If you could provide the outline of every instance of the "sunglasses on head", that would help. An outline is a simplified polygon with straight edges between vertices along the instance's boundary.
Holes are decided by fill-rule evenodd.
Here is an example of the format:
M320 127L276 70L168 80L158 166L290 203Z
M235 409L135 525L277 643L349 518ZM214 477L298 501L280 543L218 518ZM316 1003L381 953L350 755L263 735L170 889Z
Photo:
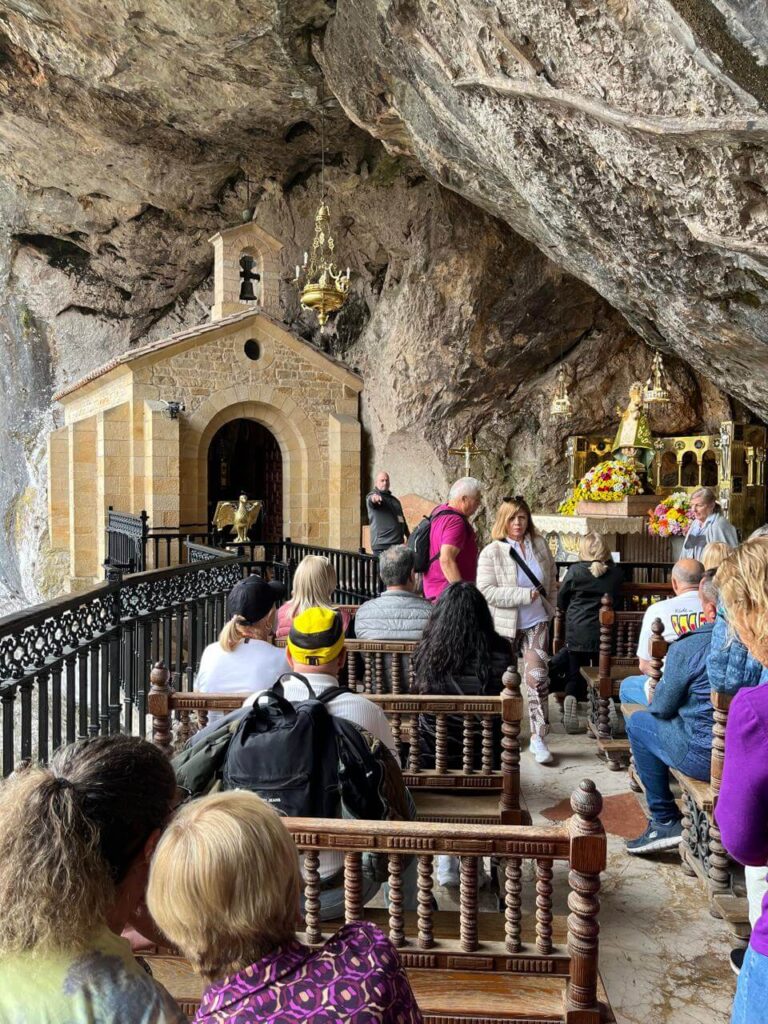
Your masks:
M519 504L524 502L524 497L520 495L514 496L505 496L501 498L504 503L517 503Z

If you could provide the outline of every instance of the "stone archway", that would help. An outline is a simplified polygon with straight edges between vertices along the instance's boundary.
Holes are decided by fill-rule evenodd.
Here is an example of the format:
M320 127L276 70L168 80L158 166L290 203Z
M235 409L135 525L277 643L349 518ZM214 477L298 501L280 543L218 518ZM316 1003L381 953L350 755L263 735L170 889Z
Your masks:
M253 527L250 536L256 543L277 543L283 538L282 453L276 438L269 429L254 419L238 418L230 421L218 429L211 440L208 451L207 500L207 519L211 522L218 502L232 500L244 493L251 499L258 498L262 503L261 513Z
M311 539L318 543L318 526L327 531L327 508L321 509L316 506L320 495L310 487L310 465L314 476L319 471L322 479L327 475L327 458L321 455L312 423L291 398L268 387L237 385L216 393L206 400L183 426L181 440L181 521L187 523L204 523L207 517L208 471L208 451L211 441L218 430L229 422L239 419L251 419L268 429L274 436L280 448L283 466L283 507L282 518L284 535L300 540Z

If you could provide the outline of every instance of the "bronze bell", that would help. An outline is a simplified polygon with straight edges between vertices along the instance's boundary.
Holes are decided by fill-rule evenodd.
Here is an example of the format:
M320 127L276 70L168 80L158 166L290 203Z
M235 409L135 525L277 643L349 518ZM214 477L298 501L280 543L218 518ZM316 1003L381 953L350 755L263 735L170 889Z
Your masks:
M253 272L254 262L254 258L248 255L244 255L240 259L239 263L241 268L240 274L241 282L239 298L242 301L254 302L259 300L254 287L254 283L260 282L260 274Z

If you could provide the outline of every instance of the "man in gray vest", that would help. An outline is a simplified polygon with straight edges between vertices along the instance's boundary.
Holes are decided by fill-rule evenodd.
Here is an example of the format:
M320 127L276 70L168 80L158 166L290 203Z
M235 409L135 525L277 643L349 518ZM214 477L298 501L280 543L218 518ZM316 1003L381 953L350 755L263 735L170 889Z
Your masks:
M367 495L366 503L370 527L370 541L373 554L378 555L389 548L403 543L410 533L400 501L391 493L389 473L381 470L376 476L374 490Z
M432 605L415 593L416 580L413 569L414 559L412 551L403 544L388 549L381 556L379 564L380 577L386 588L382 595L361 605L355 616L355 634L357 639L380 640L399 640L414 641L420 639L432 611Z

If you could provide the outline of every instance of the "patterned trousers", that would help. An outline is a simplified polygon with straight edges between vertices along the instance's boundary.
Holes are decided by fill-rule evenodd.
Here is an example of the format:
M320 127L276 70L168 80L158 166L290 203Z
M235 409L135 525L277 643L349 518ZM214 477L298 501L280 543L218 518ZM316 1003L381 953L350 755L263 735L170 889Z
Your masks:
M518 630L513 643L513 653L523 658L523 681L527 687L528 705L531 735L542 737L549 732L548 693L549 676L548 671L548 624L545 620L527 629Z

